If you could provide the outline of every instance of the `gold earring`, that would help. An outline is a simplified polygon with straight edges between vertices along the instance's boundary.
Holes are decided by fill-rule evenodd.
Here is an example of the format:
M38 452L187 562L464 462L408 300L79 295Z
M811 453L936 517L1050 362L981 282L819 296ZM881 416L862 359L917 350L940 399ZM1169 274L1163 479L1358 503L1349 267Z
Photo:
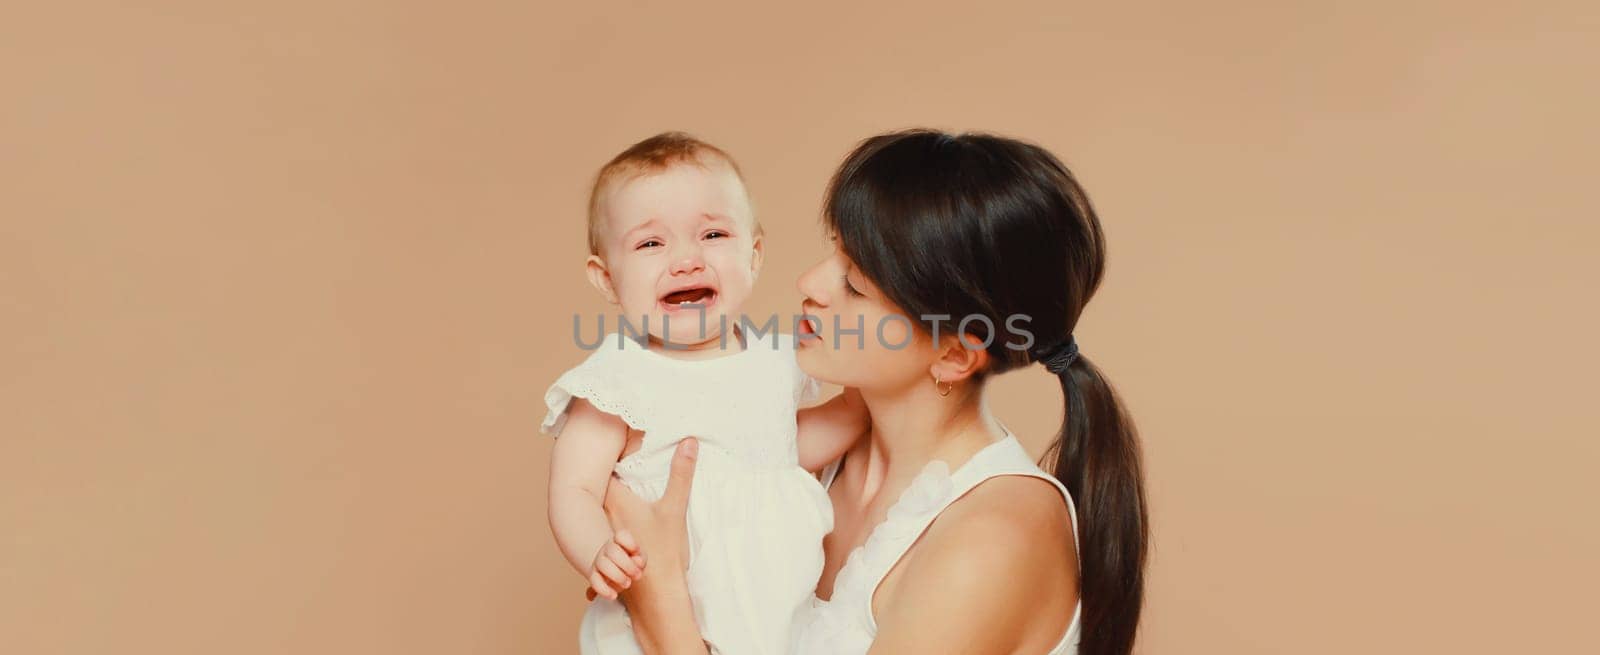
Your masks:
M933 374L935 385L941 397L947 397L953 389L953 383L941 382L936 374Z

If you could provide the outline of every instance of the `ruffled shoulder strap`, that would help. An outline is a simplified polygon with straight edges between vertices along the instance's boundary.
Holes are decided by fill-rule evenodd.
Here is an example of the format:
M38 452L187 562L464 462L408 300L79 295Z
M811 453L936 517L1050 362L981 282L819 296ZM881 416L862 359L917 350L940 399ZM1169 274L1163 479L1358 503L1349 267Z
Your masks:
M1050 483L1061 495L1069 513L1075 545L1079 547L1077 509L1071 494L1057 478L1041 469L1017 439L1008 432L1008 436L981 452L982 458L976 457L957 474L957 484L961 495L989 479L1002 476L1022 476L1036 478Z
M1064 487L1034 464L1016 438L1008 433L1007 437L985 447L952 472L944 461L934 460L910 483L898 501L891 506L884 521L873 529L865 543L850 554L837 576L834 597L839 598L843 592L856 603L866 626L875 635L877 626L869 604L872 595L885 576L943 511L975 487L992 478L1007 475L1022 475L1036 477L1054 482L1066 502L1074 524L1074 539L1077 539L1076 510Z
M634 351L637 344L625 343L609 337L580 364L562 374L545 394L547 413L541 425L541 432L559 437L567 418L567 411L573 398L583 398L600 410L619 417L631 427L640 430L648 429L648 414L643 403L647 399L638 390L639 365L643 363Z

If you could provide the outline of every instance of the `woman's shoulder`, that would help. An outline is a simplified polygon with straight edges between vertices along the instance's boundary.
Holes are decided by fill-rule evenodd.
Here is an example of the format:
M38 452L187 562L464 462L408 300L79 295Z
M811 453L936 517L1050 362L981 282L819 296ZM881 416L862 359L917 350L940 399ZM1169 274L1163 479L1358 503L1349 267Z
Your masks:
M1014 593L1018 579L1032 579L1052 569L1077 575L1073 520L1058 489L1049 481L1029 475L1000 475L985 480L948 506L927 529L905 559L904 579L926 578L945 584L961 585L964 579L976 587L967 590L979 594L984 589Z
M1042 557L1055 558L1074 549L1075 518L1067 490L1038 466L1016 438L1007 433L1007 437L984 446L968 458L953 475L955 484L954 496L926 529L920 544L939 558L938 565L964 566L969 558L972 566L989 566L993 563L985 559L1004 554L1006 559Z
M1048 480L1026 475L1003 475L989 478L952 503L933 522L884 583L875 602L879 625L925 625L929 616L962 616L944 628L965 639L992 640L1015 639L1023 635L1051 633L1062 626L1038 624L1041 608L1068 608L1075 599L1076 568L1071 519L1059 491Z
M933 522L924 538L929 544L947 543L951 548L937 548L949 560L945 564L959 564L970 559L982 561L997 556L1058 558L1063 551L1073 547L1073 520L1058 488L1048 480L1028 475L999 475L983 481L953 503Z

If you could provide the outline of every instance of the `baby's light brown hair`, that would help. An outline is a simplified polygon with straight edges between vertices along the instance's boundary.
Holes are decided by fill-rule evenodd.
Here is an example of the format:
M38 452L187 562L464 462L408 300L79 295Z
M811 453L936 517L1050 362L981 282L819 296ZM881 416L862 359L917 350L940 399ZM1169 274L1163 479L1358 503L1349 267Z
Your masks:
M588 242L590 253L597 256L600 252L603 224L601 201L606 191L638 176L665 171L674 165L687 164L705 167L709 162L719 160L727 165L743 185L744 177L736 162L723 150L684 132L671 131L661 133L634 144L617 155L599 170L592 188L588 208ZM761 234L760 224L757 220L754 226L755 234Z

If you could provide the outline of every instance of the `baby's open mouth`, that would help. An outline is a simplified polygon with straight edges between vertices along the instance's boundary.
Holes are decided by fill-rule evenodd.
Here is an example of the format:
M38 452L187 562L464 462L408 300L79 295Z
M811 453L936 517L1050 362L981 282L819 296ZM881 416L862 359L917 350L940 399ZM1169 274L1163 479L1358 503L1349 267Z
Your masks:
M692 287L671 292L661 297L661 303L669 309L675 309L687 305L708 305L713 303L717 295L716 291L709 287Z

